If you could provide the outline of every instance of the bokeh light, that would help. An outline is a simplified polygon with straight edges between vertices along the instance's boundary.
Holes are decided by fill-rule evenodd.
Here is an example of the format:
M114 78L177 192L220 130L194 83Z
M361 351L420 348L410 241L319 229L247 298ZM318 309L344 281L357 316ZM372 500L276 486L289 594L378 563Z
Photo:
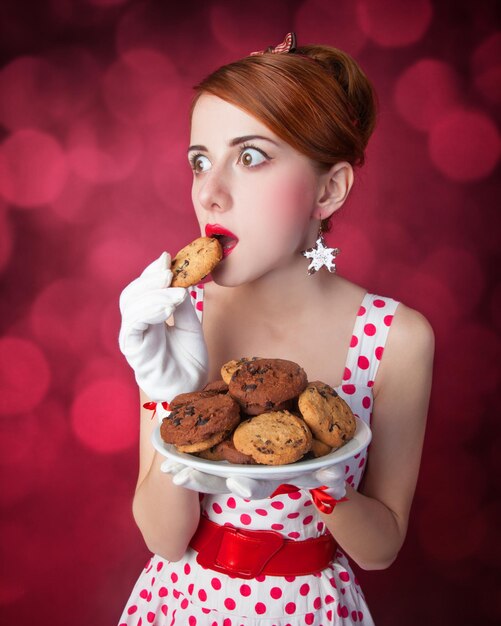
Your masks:
M305 0L297 10L295 18L295 30L299 38L298 45L314 44L322 41L342 50L346 50L354 56L362 50L367 40L365 33L360 29L357 19L357 4L350 0L339 0L334 3L321 0Z
M488 37L478 45L473 54L471 63L475 86L488 101L495 103L501 103L501 32L498 31Z
M139 430L139 396L132 386L117 378L101 378L80 390L76 395L71 408L71 420L73 431L78 440L93 450L100 453L112 453L125 450L137 443Z
M401 116L414 128L425 131L430 130L436 122L458 104L460 97L459 81L452 66L442 61L435 59L421 59L405 70L396 83L395 96L396 107Z
M398 0L359 0L357 5L360 27L376 43L384 47L396 47L405 46L416 42L423 36L430 24L433 13L432 3L428 0L416 0L411 3L405 3Z
M23 338L11 336L0 337L0 415L4 416L21 413L32 409L38 405L45 396L49 388L51 373L47 359L42 351L34 342Z
M435 124L431 130L429 141L429 151L431 160L437 169L445 176L455 181L466 182L475 181L489 176L497 165L501 149L501 140L496 126L487 114L474 110L464 110L460 109L450 113Z
M18 130L7 138L0 147L0 193L7 201L21 208L31 208L46 204L56 200L63 188L67 177L67 161L65 153L55 138L47 133L31 129Z

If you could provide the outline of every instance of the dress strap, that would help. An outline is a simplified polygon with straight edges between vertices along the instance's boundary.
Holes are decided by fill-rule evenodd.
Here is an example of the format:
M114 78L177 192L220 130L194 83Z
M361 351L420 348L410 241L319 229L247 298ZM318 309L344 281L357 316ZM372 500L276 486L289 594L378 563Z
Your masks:
M204 287L203 283L199 283L199 284L191 287L190 292L191 300L197 314L198 319L202 324L203 310Z
M390 298L367 293L364 298L358 312L349 348L345 370L343 377L343 385L363 385L372 388L377 373L395 311L399 303Z

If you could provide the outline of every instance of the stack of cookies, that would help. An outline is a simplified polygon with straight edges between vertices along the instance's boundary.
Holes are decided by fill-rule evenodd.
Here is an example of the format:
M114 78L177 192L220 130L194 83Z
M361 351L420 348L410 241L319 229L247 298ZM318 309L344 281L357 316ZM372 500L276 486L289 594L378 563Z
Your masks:
M308 382L305 371L296 363L289 360L253 357L230 361L221 367L221 379L208 384L201 391L177 395L171 403L171 414L163 419L160 431L163 441L174 445L179 451L194 454L206 459L242 464L280 465L294 463L307 455L315 457L322 456L340 447L353 438L356 428L355 418L347 403L328 385L319 381Z

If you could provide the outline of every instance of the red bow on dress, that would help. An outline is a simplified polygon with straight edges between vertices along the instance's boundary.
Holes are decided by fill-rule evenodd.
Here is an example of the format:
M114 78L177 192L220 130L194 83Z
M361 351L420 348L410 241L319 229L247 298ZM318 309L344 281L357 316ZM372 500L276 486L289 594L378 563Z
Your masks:
M152 401L143 404L143 408L153 411L151 418L152 419L153 419L156 413L157 403ZM169 403L165 401L160 404L167 411L171 410L170 409Z
M309 490L314 503L321 512L328 514L332 513L337 503L340 502L347 501L347 497L337 500L327 493L325 493L328 488L327 486L322 486L320 487ZM296 492L299 491L299 487L289 484L281 484L273 493L270 497L286 493Z

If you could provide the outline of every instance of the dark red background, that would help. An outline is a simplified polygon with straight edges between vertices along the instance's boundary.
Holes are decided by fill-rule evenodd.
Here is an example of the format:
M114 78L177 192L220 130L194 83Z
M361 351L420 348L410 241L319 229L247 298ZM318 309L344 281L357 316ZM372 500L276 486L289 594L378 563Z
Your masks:
M501 285L499 281L499 105L501 101L501 35L495 1L314 0L180 3L175 10L164 3L117 0L56 0L33 3L10 0L1 3L0 135L0 269L2 276L0 359L1 506L0 613L2 624L115 625L137 575L148 555L130 512L137 467L138 404L132 373L117 348L119 291L164 249L174 252L198 233L189 195L191 174L184 155L188 142L187 110L192 86L215 66L281 41L287 31L296 30L300 43L329 43L352 53L376 84L380 100L379 124L350 200L336 220L329 241L342 249L338 264L341 273L376 292L392 296L425 313L435 328L437 343L436 372L422 469L407 540L396 563L388 571L358 572L377 624L388 626L498 624L501 620L499 566L501 551L499 385Z

